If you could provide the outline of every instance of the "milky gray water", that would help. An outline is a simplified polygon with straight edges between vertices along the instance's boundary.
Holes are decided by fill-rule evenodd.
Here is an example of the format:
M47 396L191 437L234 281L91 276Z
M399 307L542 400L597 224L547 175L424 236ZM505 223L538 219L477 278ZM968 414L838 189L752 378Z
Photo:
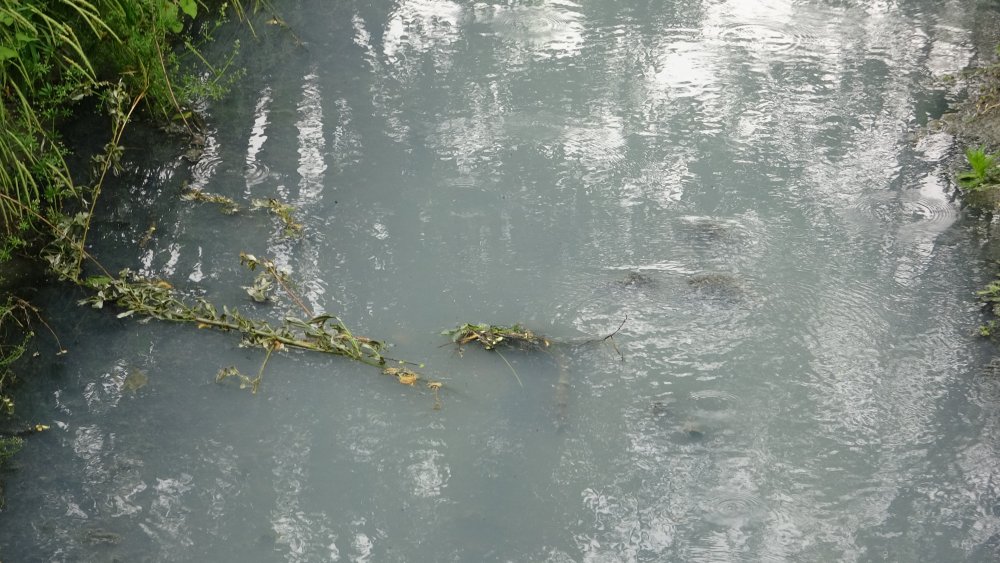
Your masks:
M287 28L256 19L257 39L236 26L221 31L241 38L247 75L224 101L206 105L205 151L193 165L160 136L135 134L128 143L126 172L104 194L91 244L102 263L168 281L182 292L273 320L302 312L282 291L276 304L257 306L242 291L254 275L239 267L240 250L273 259L289 271L307 308L338 315L357 333L391 341L390 356L425 364L424 377L443 382L437 411L432 389L401 385L375 369L339 358L284 351L271 357L258 395L214 381L217 370L232 365L253 375L264 357L229 334L130 319L75 304L84 294L57 284L38 290L38 302L69 354L54 358L55 343L40 333L42 352L17 402L21 417L53 428L30 439L5 479L9 506L0 516L0 559L11 561L991 561L1000 558L1000 385L983 369L994 349L971 334L981 319L972 292L989 278L987 231L951 200L953 139L923 129L961 90L943 78L973 63L995 9L965 1L483 1L276 2ZM465 322L520 323L555 340L552 353L456 351L439 332ZM294 204L304 235L286 238L277 219L261 213L221 214L217 206L180 200L184 183L239 201L273 197Z

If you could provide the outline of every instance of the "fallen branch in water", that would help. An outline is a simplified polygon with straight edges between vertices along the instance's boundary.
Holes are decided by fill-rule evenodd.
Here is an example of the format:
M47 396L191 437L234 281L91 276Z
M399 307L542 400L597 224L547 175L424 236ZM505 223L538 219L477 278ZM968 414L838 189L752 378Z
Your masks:
M450 336L459 349L466 344L473 342L478 342L487 350L492 350L501 345L518 347L522 349L529 349L546 348L550 346L551 341L524 328L517 324L509 326L482 324L473 324L467 323L457 328L442 332L443 335Z
M620 361L624 362L624 356L618 348L613 338L622 328L627 321L628 317L627 312L624 318L618 327L613 332L602 338L602 342L610 342L613 348L620 358Z
M466 323L455 329L445 330L440 334L450 336L461 355L464 345L475 342L480 344L486 350L497 351L498 347L506 346L526 350L545 350L556 344L572 344L579 345L600 342L609 342L623 362L625 358L614 341L614 336L618 334L629 319L627 314L616 329L604 337L572 342L558 342L537 334L517 324L508 326L498 325Z
M241 333L241 345L264 348L268 353L256 378L242 375L235 367L222 369L217 376L219 382L233 376L241 381L241 387L249 386L254 393L259 387L264 367L273 352L288 348L342 356L383 369L389 361L424 366L383 356L385 343L368 337L355 335L338 317L328 314L314 315L292 290L286 275L269 260L241 253L241 261L252 269L260 267L267 276L273 276L287 293L307 315L305 319L288 316L278 325L246 316L237 310L223 306L221 310L205 299L196 298L193 303L184 300L168 281L142 278L126 268L114 277L83 249L76 235L89 223L89 214L81 213L74 216L62 216L52 222L54 239L43 253L51 270L63 280L70 281L94 293L79 302L102 310L109 303L123 310L116 316L123 318L135 316L171 322L193 324L198 328L210 328ZM103 274L84 278L80 276L78 256L94 262ZM393 374L400 383L412 385L417 379ZM408 374L417 375L407 369Z

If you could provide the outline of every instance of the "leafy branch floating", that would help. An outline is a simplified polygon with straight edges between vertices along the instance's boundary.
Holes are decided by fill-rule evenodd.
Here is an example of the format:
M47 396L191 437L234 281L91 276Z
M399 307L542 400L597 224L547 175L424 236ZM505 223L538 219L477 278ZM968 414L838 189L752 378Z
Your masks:
M242 335L242 345L270 349L286 347L344 356L374 366L382 366L387 362L381 353L385 347L384 343L362 336L356 336L336 316L323 314L306 320L287 316L279 326L273 326L267 322L246 317L237 310L223 306L221 312L207 300L198 297L193 305L183 301L168 282L142 278L125 269L117 277L93 276L83 280L82 285L95 291L94 295L81 300L81 304L89 304L95 308L103 308L106 303L111 303L124 310L117 317L123 318L135 315L166 321L196 324L198 328L212 328L224 331L236 331Z
M477 341L483 348L494 352L501 358L511 371L519 385L523 388L523 384L517 372L510 363L497 348L501 346L512 347L522 350L545 350L551 345L551 341L544 337L524 328L517 324L506 326L483 324L474 324L466 323L456 329L445 331L441 334L450 336L461 354L463 345Z
M517 324L507 326L483 324L474 324L466 323L455 329L443 331L442 334L451 337L453 343L457 345L461 352L462 346L476 341L487 350L494 350L500 345L516 347L523 349L542 349L547 348L551 345L551 341L524 328Z
M465 323L457 328L443 331L442 335L449 336L461 355L465 344L478 343L485 349L499 353L497 347L509 347L529 351L548 351L556 342L525 328L518 324L508 326L498 325ZM563 343L580 345L598 342L605 343L610 343L616 354L624 361L624 357L614 341L614 336L618 334L629 319L627 313L617 328L609 334L601 338L590 338L585 340ZM502 359L510 366L509 362L501 355Z
M251 271L255 271L259 268L261 269L254 281L252 286L243 286L246 292L255 302L263 303L271 300L270 293L274 286L274 282L278 283L303 311L306 315L313 316L312 312L290 288L291 280L288 272L276 266L273 261L266 259L258 259L255 255L240 252L240 262Z
M266 199L251 199L251 210L266 209L280 219L284 226L284 234L289 237L295 237L301 235L303 225L295 220L293 214L295 207L274 198Z
M234 215L238 213L240 209L239 205L231 198L222 195L206 192L197 188L188 188L181 196L181 200L218 204L221 206L221 213L228 215Z
M284 236L293 237L301 236L303 225L295 220L294 213L295 207L276 198L256 198L251 200L250 211L265 210L277 217L283 225ZM204 191L198 188L188 188L181 195L181 200L217 204L221 206L220 211L227 215L236 215L240 210L240 205L230 197Z
M386 346L383 342L354 334L337 316L326 314L314 315L292 289L288 274L277 267L272 261L241 252L241 262L252 271L257 270L275 280L305 313L306 318L288 316L278 325L246 316L237 310L224 306L220 309L205 299L185 300L168 281L140 277L127 268L113 276L91 256L84 251L76 235L89 221L90 214L82 213L73 216L63 216L50 223L55 237L44 253L50 267L61 279L70 281L94 293L79 302L100 309L111 303L121 309L117 316L123 318L135 316L172 322L195 324L198 328L212 328L222 331L234 331L241 334L243 346L263 348L268 352L258 375L252 378L241 373L235 368L225 368L216 375L219 382L234 377L254 392L259 388L264 368L273 352L289 348L343 356L373 366L384 368L389 360L402 364L410 363L383 356ZM95 263L104 275L81 277L76 258L80 254ZM413 385L419 378L414 371L388 371L402 384ZM429 382L434 392L441 388L439 383Z

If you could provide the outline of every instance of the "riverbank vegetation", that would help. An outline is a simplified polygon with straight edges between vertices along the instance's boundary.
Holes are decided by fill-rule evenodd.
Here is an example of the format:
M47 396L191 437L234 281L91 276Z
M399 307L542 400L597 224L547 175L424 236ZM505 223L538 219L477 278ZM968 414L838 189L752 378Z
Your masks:
M167 133L196 137L198 118L193 108L207 100L220 98L241 73L232 66L238 43L231 45L226 60L212 64L200 53L218 27L232 17L244 19L263 2L207 0L0 0L0 415L5 427L16 406L11 393L18 361L27 356L28 345L45 316L17 294L19 284L12 282L12 260L18 259L18 270L35 267L29 263L44 253L59 276L98 291L110 289L81 276L85 259L97 264L86 251L86 239L95 205L106 177L117 172L122 154L122 139L129 121L139 118L155 123ZM93 155L72 154L61 132L80 113L94 111L105 117L106 130L95 132L104 148ZM20 447L20 431L0 428L0 463ZM151 291L151 284L131 283L120 287L127 295L142 298L141 291ZM32 430L45 427L29 425Z
M941 118L946 130L953 134L967 147L964 151L964 162L956 176L956 182L964 204L975 211L983 213L990 217L1000 208L1000 160L995 152L1000 146L1000 61L995 60L987 65L969 70L963 75L969 85L969 98ZM996 55L1000 56L999 46Z
M312 312L295 293L293 281L270 260L240 253L241 263L258 275L245 289L255 303L269 302L277 290L301 308L302 315L273 322L178 291L166 280L141 278L127 269L112 274L88 251L87 238L105 179L118 171L123 154L122 141L129 123L138 118L159 126L167 134L182 134L197 146L200 119L193 108L222 96L241 73L233 64L238 43L233 44L226 59L213 65L200 50L231 14L251 25L245 3L195 0L0 0L0 55L3 102L0 115L0 261L17 253L43 258L50 274L87 292L79 303L101 309L114 309L119 318L131 317L189 324L194 328L239 333L242 345L264 349L265 355L256 376L243 375L235 366L221 368L216 381L232 380L256 393L272 353L292 349L339 355L376 367L402 384L413 386L421 378L403 362L384 356L385 343L355 334L334 315ZM15 377L11 366L24 355L34 321L45 322L35 309L12 294L0 312L0 328L5 344L0 350L0 401L8 415L14 412L14 402L8 391ZM61 127L78 112L94 109L107 118L103 149L92 155L71 155L60 136ZM248 208L276 216L286 237L301 237L303 227L292 206L274 198L250 200ZM192 189L180 195L183 200L220 205L223 213L237 214L241 207L230 198ZM282 24L263 0L254 0L252 10L267 9L270 23ZM439 407L441 382L427 382ZM12 439L1 444L8 455L20 444ZM286 26L278 25L295 45L302 45Z
M1000 46L998 46L992 61L987 64L967 71L963 77L968 83L968 98L941 118L945 130L956 136L960 144L966 146L962 154L963 158L954 177L959 197L965 207L985 220L994 223L1000 212ZM981 336L993 338L1000 334L1000 271L996 278L976 293L990 318L980 326L978 331Z

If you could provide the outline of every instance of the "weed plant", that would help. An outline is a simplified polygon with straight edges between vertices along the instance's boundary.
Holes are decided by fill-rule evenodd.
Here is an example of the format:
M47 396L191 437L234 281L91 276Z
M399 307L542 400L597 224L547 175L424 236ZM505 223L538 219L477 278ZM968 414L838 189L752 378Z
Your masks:
M997 156L988 154L983 147L971 147L966 149L966 159L970 169L959 174L957 178L960 186L968 190L977 190L996 185L998 180Z
M230 12L243 20L248 15L240 0L230 3L219 0L0 0L0 267L16 253L29 247L33 239L67 241L70 231L78 228L73 254L65 254L58 265L62 272L79 279L87 229L106 174L115 173L122 150L122 135L129 120L140 113L169 128L193 134L191 109L197 100L221 97L240 73L232 68L233 56L214 67L199 51ZM34 326L45 324L37 309L0 289L0 415L11 415L15 405L9 391L15 380L12 366L24 354ZM71 170L67 162L68 151L59 130L82 107L96 108L110 118L106 144L93 160L93 170ZM20 438L8 437L0 441L0 463L20 446ZM76 184L77 178L84 178L92 185Z

